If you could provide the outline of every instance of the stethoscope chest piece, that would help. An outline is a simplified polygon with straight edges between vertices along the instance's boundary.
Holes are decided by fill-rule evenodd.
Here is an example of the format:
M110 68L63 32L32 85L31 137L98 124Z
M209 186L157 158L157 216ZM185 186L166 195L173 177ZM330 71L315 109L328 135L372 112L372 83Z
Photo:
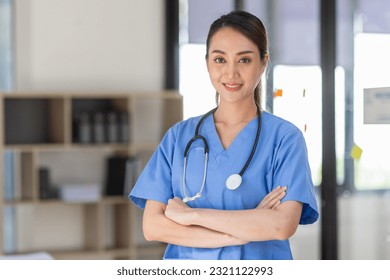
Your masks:
M230 190L234 190L238 188L241 184L242 183L242 179L241 175L237 174L231 174L226 181L226 187Z

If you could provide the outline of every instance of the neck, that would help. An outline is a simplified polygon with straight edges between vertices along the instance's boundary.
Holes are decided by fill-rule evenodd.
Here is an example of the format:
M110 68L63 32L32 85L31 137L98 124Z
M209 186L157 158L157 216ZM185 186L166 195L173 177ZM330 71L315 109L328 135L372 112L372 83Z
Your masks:
M245 123L249 122L257 116L257 107L255 103L251 102L250 104L234 103L221 103L217 110L214 114L214 118L216 123L224 123L228 125L233 125L241 123Z

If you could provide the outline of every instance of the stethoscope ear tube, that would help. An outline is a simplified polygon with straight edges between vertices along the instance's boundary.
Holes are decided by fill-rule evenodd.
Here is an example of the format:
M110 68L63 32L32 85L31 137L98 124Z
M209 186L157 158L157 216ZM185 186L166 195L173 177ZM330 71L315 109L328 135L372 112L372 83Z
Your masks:
M188 152L193 142L198 139L202 140L204 145L204 153L207 154L209 153L209 147L207 142L205 138L201 135L195 135L187 144L184 153L184 158L186 158L188 154Z

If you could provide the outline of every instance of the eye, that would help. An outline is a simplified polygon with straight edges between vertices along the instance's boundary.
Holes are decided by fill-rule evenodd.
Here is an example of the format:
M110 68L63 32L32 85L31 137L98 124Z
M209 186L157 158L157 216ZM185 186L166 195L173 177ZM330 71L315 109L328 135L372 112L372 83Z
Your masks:
M241 58L239 61L240 63L244 63L244 64L252 62L251 61L251 59L244 57L245 58Z
M224 63L225 62L224 58L218 57L214 59L214 62L219 63Z

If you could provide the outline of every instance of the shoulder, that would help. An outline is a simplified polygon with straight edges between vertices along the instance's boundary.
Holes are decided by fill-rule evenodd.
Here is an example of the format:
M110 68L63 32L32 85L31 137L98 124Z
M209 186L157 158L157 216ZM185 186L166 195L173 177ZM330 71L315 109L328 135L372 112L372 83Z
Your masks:
M295 125L289 121L282 118L274 115L268 112L264 111L262 114L263 118L263 126L265 131L269 133L266 134L274 134L278 138L282 138L286 136L286 135L290 135L303 136L301 130Z
M196 126L199 121L201 117L202 116L195 116L197 117L192 117L185 120L180 121L176 123L171 127L170 128L167 133L172 133L175 135L180 135L180 134L191 130L195 131Z
M305 155L307 154L307 150L305 138L301 130L297 126L290 122L282 118L266 112L264 112L264 120L263 124L264 130L264 136L263 141L267 144L271 145L278 156L293 153L297 156L298 154Z
M187 139L189 136L194 134L196 126L201 116L196 116L198 117L192 117L188 119L180 121L171 126L166 132L162 140L162 145L171 145L182 139Z

